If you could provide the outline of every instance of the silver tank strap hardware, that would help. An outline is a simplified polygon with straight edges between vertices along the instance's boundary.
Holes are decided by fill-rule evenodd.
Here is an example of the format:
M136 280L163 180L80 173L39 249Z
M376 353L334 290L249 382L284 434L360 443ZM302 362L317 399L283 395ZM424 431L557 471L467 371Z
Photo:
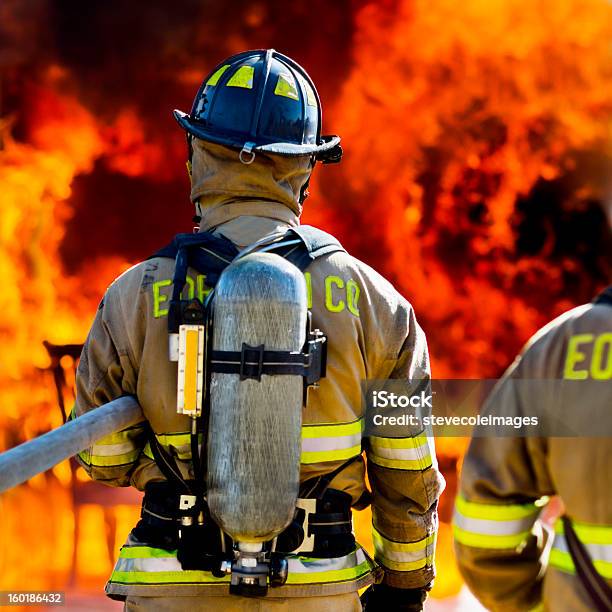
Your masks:
M243 164L248 165L253 163L256 155L253 149L257 144L253 142L246 142L241 150L239 154L239 159Z
M302 352L275 351L265 350L265 345L253 346L243 343L241 352L212 350L209 372L228 374L240 374L240 380L252 379L260 381L262 375L296 375L303 376L307 386L314 385L325 375L326 363L326 338L320 330L315 330L309 333L309 337Z

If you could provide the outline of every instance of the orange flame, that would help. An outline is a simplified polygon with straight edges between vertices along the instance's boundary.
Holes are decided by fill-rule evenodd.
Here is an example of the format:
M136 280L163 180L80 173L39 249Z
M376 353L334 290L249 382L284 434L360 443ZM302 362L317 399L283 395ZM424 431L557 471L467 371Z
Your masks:
M344 84L334 120L341 129L347 152L343 170L353 202L342 202L369 240L372 230L381 244L369 252L378 269L394 278L400 289L412 302L430 337L434 377L497 376L526 338L551 317L572 305L563 295L564 275L573 265L570 261L553 262L522 256L517 247L518 198L526 196L541 178L549 181L573 169L576 151L609 151L612 110L612 58L609 43L612 33L612 6L606 0L522 2L468 0L459 6L450 0L434 2L403 0L392 13L385 3L371 3L358 13L353 68ZM362 248L365 242L349 235L347 240ZM587 297L594 287L583 290Z
M31 144L16 143L11 137L6 126L2 132L3 148L0 152L0 181L3 187L0 194L0 278L4 287L0 294L0 336L4 353L0 375L0 451L62 424L51 379L43 369L49 366L49 357L43 345L45 339L57 344L82 342L105 286L128 265L117 257L88 263L78 278L64 274L58 251L64 235L64 225L72 212L69 202L73 177L91 171L94 160L104 152L104 144L97 121L74 99L49 94L39 98L38 121L31 133ZM0 528L0 589L44 589L62 587L70 569L74 515L68 486L72 476L66 461L47 475L40 475L24 486L3 495ZM62 364L73 373L71 362Z

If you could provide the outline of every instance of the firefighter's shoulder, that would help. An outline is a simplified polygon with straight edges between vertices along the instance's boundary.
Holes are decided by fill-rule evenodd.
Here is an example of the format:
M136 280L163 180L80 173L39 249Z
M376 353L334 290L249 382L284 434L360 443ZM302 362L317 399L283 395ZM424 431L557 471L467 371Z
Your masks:
M118 303L122 304L124 310L127 305L130 310L138 305L141 300L150 301L155 291L161 285L170 286L172 282L174 262L168 258L157 257L140 262L126 269L110 283L99 306L99 310L106 306L114 311Z
M612 308L607 304L591 302L571 309L563 313L542 327L529 339L524 348L525 351L555 337L568 337L576 333L582 333L612 331Z
M174 261L170 259L162 257L155 257L135 264L125 270L116 277L110 284L107 291L119 292L123 293L132 290L146 289L150 285L158 280L162 280L167 278L172 279L174 268Z
M555 375L570 379L577 378L599 378L601 371L607 371L608 367L601 363L607 353L612 354L612 306L603 302L591 302L571 309L551 321L532 336L521 352L521 357L525 367L533 366L527 369L533 369L540 365L546 370L552 370Z
M326 307L331 310L336 309L340 310L345 307L352 311L352 306L357 304L362 307L374 308L377 312L383 310L393 313L399 310L406 312L413 310L411 304L394 286L391 282L369 265L344 251L339 251L320 257L310 264L306 270L305 275L309 291L314 295L324 296Z

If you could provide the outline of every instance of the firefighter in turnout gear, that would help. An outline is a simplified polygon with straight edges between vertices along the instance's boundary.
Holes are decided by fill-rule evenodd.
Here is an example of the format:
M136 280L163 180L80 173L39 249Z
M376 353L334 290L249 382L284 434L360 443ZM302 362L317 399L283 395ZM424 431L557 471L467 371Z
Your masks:
M444 485L431 440L424 433L404 438L363 437L364 418L360 384L363 379L428 379L430 374L426 340L410 304L371 268L349 255L333 236L299 223L310 175L316 162L330 163L340 161L339 137L321 135L321 105L314 85L301 66L271 49L234 55L214 69L201 86L190 114L175 111L175 118L187 132L191 192L200 231L177 236L172 243L115 280L105 294L84 347L78 370L75 416L122 395L135 395L147 421L105 438L77 457L91 478L112 486L132 486L145 492L141 519L122 548L106 589L108 596L125 600L127 610L260 610L349 611L363 609L357 591L367 586L367 609L420 610L433 581L437 501ZM319 362L318 388L308 388L301 414L298 499L294 519L273 542L270 554L287 570L284 578L275 578L261 591L230 591L236 546L212 519L202 499L202 478L206 476L207 431L202 425L209 405L198 420L177 412L177 364L169 359L169 338L187 319L197 321L214 297L220 277L242 250L256 243L300 269L313 327L326 337L327 359L307 359ZM237 366L226 359L224 372L244 366L245 383L283 375L264 347L244 346ZM350 508L362 509L372 503L375 561L354 540ZM366 463L371 493L366 488ZM315 348L318 336L307 346Z
M570 310L547 325L534 336L495 388L484 407L484 414L544 418L548 423L539 435L527 437L473 437L464 461L454 520L454 532L458 563L467 584L484 606L493 611L542 610L575 612L597 610L612 610L612 505L610 408L612 404L612 285L590 303ZM563 508L561 517L548 516L546 507L554 495L555 504Z

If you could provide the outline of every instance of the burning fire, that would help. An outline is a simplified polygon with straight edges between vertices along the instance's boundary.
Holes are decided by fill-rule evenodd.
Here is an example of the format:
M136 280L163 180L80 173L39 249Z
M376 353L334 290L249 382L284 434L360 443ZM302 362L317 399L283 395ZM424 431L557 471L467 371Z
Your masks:
M60 96L52 91L38 92L36 116L43 119L32 129L28 144L12 140L8 123L3 126L0 156L1 210L0 277L5 288L0 294L0 335L4 352L3 367L0 371L0 397L3 407L0 417L0 450L6 449L60 425L62 420L50 371L51 359L43 341L61 344L83 341L98 302L108 283L129 265L122 258L113 257L88 260L77 277L66 273L59 252L65 233L65 226L72 213L70 202L72 182L77 175L91 172L94 160L106 151L101 128L90 113L75 99ZM73 555L74 516L71 485L81 479L81 473L74 474L69 462L63 462L47 474L35 477L27 485L6 493L0 501L0 589L41 589L62 587L70 575L73 561L85 565L85 558L94 559L81 575L97 577L95 559L105 560L99 555ZM80 549L94 548L99 539L90 535L104 529L104 520L91 520L101 510L95 506L81 508L81 529L89 535L77 543ZM75 360L66 354L57 364L68 373L65 402L70 410Z
M467 0L459 6L449 0L336 3L323 20L295 6L284 16L266 2L243 1L244 23L229 23L221 12L163 18L153 12L139 18L137 27L117 25L111 15L90 7L87 21L96 32L69 26L76 17L69 8L57 14L42 1L38 25L22 16L15 3L4 4L2 24L11 42L29 58L7 72L0 132L0 280L0 335L5 353L0 374L0 451L61 424L45 340L58 345L83 341L98 302L109 282L130 264L145 257L177 231L189 231L190 210L183 167L184 143L169 114L172 106L187 106L204 71L224 55L247 47L274 46L304 62L318 82L326 105L326 131L341 133L346 152L342 166L318 171L305 219L337 234L351 251L389 277L412 302L429 339L435 377L499 376L524 341L539 327L559 312L590 298L610 278L610 239L599 203L612 193L609 181L612 104L612 7L607 0L543 0L539 3ZM66 583L75 564L77 585L101 584L110 568L110 556L135 520L138 509L120 494L105 489L106 505L83 502L88 493L81 474L66 463L2 497L0 532L0 589L33 588L58 588ZM448 525L441 527L438 595L454 593L461 585L452 563ZM440 440L438 445L450 485L440 513L449 522L457 462L466 441ZM119 59L97 32L111 26L128 51ZM57 44L42 52L30 46L33 39L49 46L42 22L59 33ZM360 539L368 541L369 514L356 515ZM75 362L67 355L58 362L70 382ZM329 37L313 36L324 26L336 33ZM300 24L299 36L287 23L287 15ZM63 390L68 410L73 397L70 386Z
M541 251L534 254L521 247L521 222L543 204L533 200L520 211L516 200L527 199L538 182L554 182L569 174L584 171L576 166L586 151L608 156L605 174L611 168L612 56L609 43L612 32L612 8L608 2L567 0L541 3L468 0L460 6L449 0L434 3L403 0L391 13L386 3L372 3L358 13L353 66L335 106L335 121L348 151L342 172L349 188L333 211L352 218L350 226L369 228L359 235L344 233L352 244L365 250L376 267L391 277L413 304L429 336L435 377L497 376L532 332L576 301L588 301L597 288L608 281L610 269L587 268L577 253L556 252L562 240L549 227ZM593 209L594 200L611 196L612 184L577 176L584 183L566 195L567 202L549 202L553 215L567 215L572 206ZM576 242L598 239L574 227Z

